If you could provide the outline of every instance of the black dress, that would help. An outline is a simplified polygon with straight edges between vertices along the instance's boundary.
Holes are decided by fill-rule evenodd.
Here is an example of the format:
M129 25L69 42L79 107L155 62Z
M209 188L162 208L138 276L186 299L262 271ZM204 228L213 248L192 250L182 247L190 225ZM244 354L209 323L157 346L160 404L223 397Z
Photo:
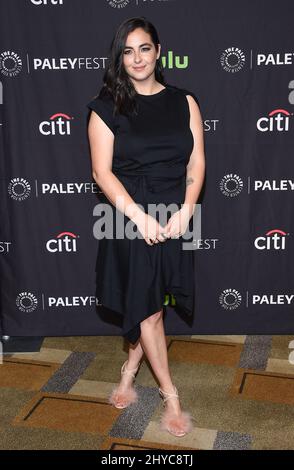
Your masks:
M193 136L189 123L190 118L189 107L186 95L190 94L198 101L191 92L168 84L163 90L151 95L136 94L139 111L137 116L128 117L122 114L113 116L113 101L111 97L96 98L86 105L101 117L114 134L113 166L112 170L135 202L148 211L147 205L153 203L176 204L177 211L185 200L186 182L186 169L194 144ZM166 294L172 294L176 304L171 306L189 316L194 314L194 250L182 249L182 237L171 239L149 246L143 238L117 238L104 238L100 239L96 266L97 280L97 296L102 305L123 315L122 334L134 345L141 335L140 322L164 307ZM101 203L109 205L115 213L115 207L102 195ZM124 224L133 223L129 218L120 212ZM190 231L193 230L191 217L189 224ZM155 218L161 222L158 213Z

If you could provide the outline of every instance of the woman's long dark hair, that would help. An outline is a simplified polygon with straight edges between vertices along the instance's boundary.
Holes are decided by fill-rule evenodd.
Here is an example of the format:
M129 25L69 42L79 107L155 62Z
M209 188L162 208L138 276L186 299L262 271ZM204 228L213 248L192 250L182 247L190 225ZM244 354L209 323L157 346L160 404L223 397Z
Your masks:
M99 97L112 96L114 103L114 113L136 114L137 110L135 99L136 91L123 66L123 54L128 34L138 28L142 28L145 32L150 34L151 39L158 53L159 36L154 25L143 16L130 18L120 24L111 43L110 50L110 61L103 77L103 85L98 95ZM163 74L163 68L160 56L156 61L155 70L155 79L165 86L166 84Z

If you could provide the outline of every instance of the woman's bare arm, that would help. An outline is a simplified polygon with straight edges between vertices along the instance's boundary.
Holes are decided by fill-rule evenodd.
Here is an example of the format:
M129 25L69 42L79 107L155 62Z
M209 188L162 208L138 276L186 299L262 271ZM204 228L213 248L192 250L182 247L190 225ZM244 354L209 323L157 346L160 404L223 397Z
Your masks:
M198 105L195 100L191 95L187 95L186 97L188 101L190 112L190 127L194 140L194 146L187 166L186 183L185 203L189 209L190 215L193 214L195 207L197 201L202 187L205 174L205 161L204 140L204 136L202 118Z
M96 113L92 111L90 117L88 128L88 133L90 145L92 166L92 175L98 185L111 203L133 221L139 216L142 216L144 212L134 201L119 180L112 171L113 149L114 135L110 129L106 124Z

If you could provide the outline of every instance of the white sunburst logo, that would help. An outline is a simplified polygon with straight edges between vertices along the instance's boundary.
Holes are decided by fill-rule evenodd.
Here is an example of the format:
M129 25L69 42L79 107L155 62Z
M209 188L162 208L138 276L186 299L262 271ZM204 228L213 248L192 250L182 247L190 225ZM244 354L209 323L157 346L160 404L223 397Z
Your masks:
M16 300L16 304L17 306L22 312L29 313L33 311L37 308L38 302L36 296L29 292L22 292L17 296Z
M228 72L235 73L241 70L243 67L245 63L245 55L242 50L236 47L230 47L225 50L221 55L220 60L222 66L224 70Z
M16 200L17 201L22 201L30 196L31 191L31 187L27 180L26 179L17 177L12 179L8 186L8 192L12 199Z
M219 186L221 191L225 196L230 197L234 197L240 194L242 190L244 185L242 180L238 175L234 174L228 174L224 176L220 182Z
M8 77L13 77L19 74L22 69L22 61L21 59L15 52L11 51L5 51L0 54L0 72L4 75Z
M114 8L121 9L129 5L130 4L130 0L107 0L107 1L109 5L110 6Z
M241 303L242 299L242 297L240 293L235 289L229 288L224 290L221 294L219 298L219 301L222 307L229 310L233 310L239 307Z

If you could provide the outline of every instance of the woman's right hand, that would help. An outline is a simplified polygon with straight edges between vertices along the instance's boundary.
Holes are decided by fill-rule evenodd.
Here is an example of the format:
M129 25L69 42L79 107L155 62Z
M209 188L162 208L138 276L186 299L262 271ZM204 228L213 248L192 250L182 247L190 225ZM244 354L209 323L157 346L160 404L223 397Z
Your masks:
M142 236L145 240L147 244L151 245L155 244L159 242L163 242L167 239L161 234L164 233L164 229L155 218L148 214L144 212L142 212L133 219L133 222L137 225L138 229Z

